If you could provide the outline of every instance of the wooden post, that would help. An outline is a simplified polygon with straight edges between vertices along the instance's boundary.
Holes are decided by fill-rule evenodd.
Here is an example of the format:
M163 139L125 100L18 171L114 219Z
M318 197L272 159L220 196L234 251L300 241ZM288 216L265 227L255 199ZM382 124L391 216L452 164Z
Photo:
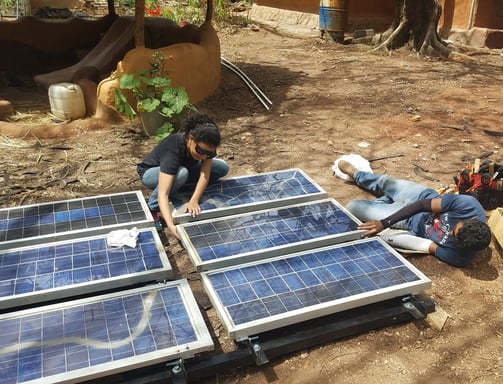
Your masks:
M108 12L111 15L115 15L115 9L114 0L107 0Z
M144 30L144 26L145 22L144 18L145 6L145 0L136 0L135 3L135 48L145 47Z

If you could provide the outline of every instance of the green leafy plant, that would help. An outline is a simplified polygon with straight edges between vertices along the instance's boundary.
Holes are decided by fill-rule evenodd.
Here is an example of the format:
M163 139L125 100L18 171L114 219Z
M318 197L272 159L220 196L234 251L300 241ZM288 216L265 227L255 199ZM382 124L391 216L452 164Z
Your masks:
M2 14L6 13L10 10L11 11L15 14L15 10L16 0L4 0L0 1L0 14Z
M167 71L165 68L167 62L175 59L171 56L165 56L161 52L157 51L152 54L152 61L148 70L125 74L120 75L119 87L114 90L115 106L118 111L126 115L130 120L134 120L138 113L155 111L166 118L175 118L180 116L186 109L191 110L195 110L194 106L190 105L189 97L186 91L183 87L173 87ZM167 121L159 128L158 133L162 133L165 136L170 134L174 131L174 127L171 121ZM136 106L131 105L127 94L132 95L136 102Z

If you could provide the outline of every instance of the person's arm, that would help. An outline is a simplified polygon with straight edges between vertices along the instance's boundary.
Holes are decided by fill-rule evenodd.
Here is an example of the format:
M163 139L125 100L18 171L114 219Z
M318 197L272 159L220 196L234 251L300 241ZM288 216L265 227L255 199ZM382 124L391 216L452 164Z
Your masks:
M432 199L425 199L416 201L404 207L393 214L382 220L374 220L368 221L360 225L357 229L362 229L367 231L361 237L367 237L375 235L385 229L400 221L408 218L420 212L441 212L441 198L434 198Z
M197 216L201 211L199 204L199 200L200 200L209 182L210 178L212 163L212 159L206 159L202 161L200 175L193 194L191 198L185 207L184 211L188 213L193 217Z
M431 243L428 249L429 254L434 255L436 254L436 251L438 246L435 242L431 242Z
M407 231L403 230L389 230L387 231L383 231L378 234L379 237L394 248L415 251L415 252L430 253L431 249L430 248L433 241L429 239L417 236Z
M158 191L158 202L162 217L165 221L167 226L168 232L174 236L179 239L173 220L171 212L169 205L169 193L173 184L175 176L160 172L159 176Z

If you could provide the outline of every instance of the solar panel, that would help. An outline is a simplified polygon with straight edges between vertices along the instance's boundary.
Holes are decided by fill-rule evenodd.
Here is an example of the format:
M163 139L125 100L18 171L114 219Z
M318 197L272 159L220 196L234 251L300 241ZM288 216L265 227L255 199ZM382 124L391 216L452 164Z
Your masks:
M291 254L286 257L279 257L201 273L202 283L214 306L223 325L231 338L239 340L262 332L307 320L404 295L417 294L431 286L431 281L379 238L372 238Z
M145 200L140 191L132 191L123 193L104 195L47 203L10 208L0 209L0 249L8 249L20 243L24 245L40 243L43 239L60 240L73 236L84 231L102 232L112 227L125 226L143 226L152 225L153 221Z
M357 229L359 221L333 199L326 199L317 201L253 212L216 219L178 225L177 230L192 262L199 271L213 269L292 252L360 238L362 231Z
M162 284L43 307L0 315L0 370L3 384L78 382L178 358L188 358L199 352L213 349L213 343L186 279Z
M0 252L0 308L7 308L52 300L135 284L167 279L172 276L172 270L156 230L152 228L139 230L136 248L125 247L115 248L107 247L107 235L102 235L14 249Z
M175 223L179 223L241 213L249 211L269 208L309 201L322 199L328 197L327 193L300 169L290 169L277 171L222 179L216 183L208 186L200 200L201 214L194 218L183 212L183 207L190 199L194 190L194 185L186 186L170 199L173 211L173 218Z

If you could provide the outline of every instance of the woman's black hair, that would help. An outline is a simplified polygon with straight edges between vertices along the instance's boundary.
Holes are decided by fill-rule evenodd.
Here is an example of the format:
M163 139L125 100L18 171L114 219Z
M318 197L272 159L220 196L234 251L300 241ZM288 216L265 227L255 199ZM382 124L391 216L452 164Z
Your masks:
M200 113L190 115L184 122L184 127L185 137L192 135L194 138L195 142L203 142L211 146L218 147L221 142L221 138L219 130L217 126L213 120L206 114Z

